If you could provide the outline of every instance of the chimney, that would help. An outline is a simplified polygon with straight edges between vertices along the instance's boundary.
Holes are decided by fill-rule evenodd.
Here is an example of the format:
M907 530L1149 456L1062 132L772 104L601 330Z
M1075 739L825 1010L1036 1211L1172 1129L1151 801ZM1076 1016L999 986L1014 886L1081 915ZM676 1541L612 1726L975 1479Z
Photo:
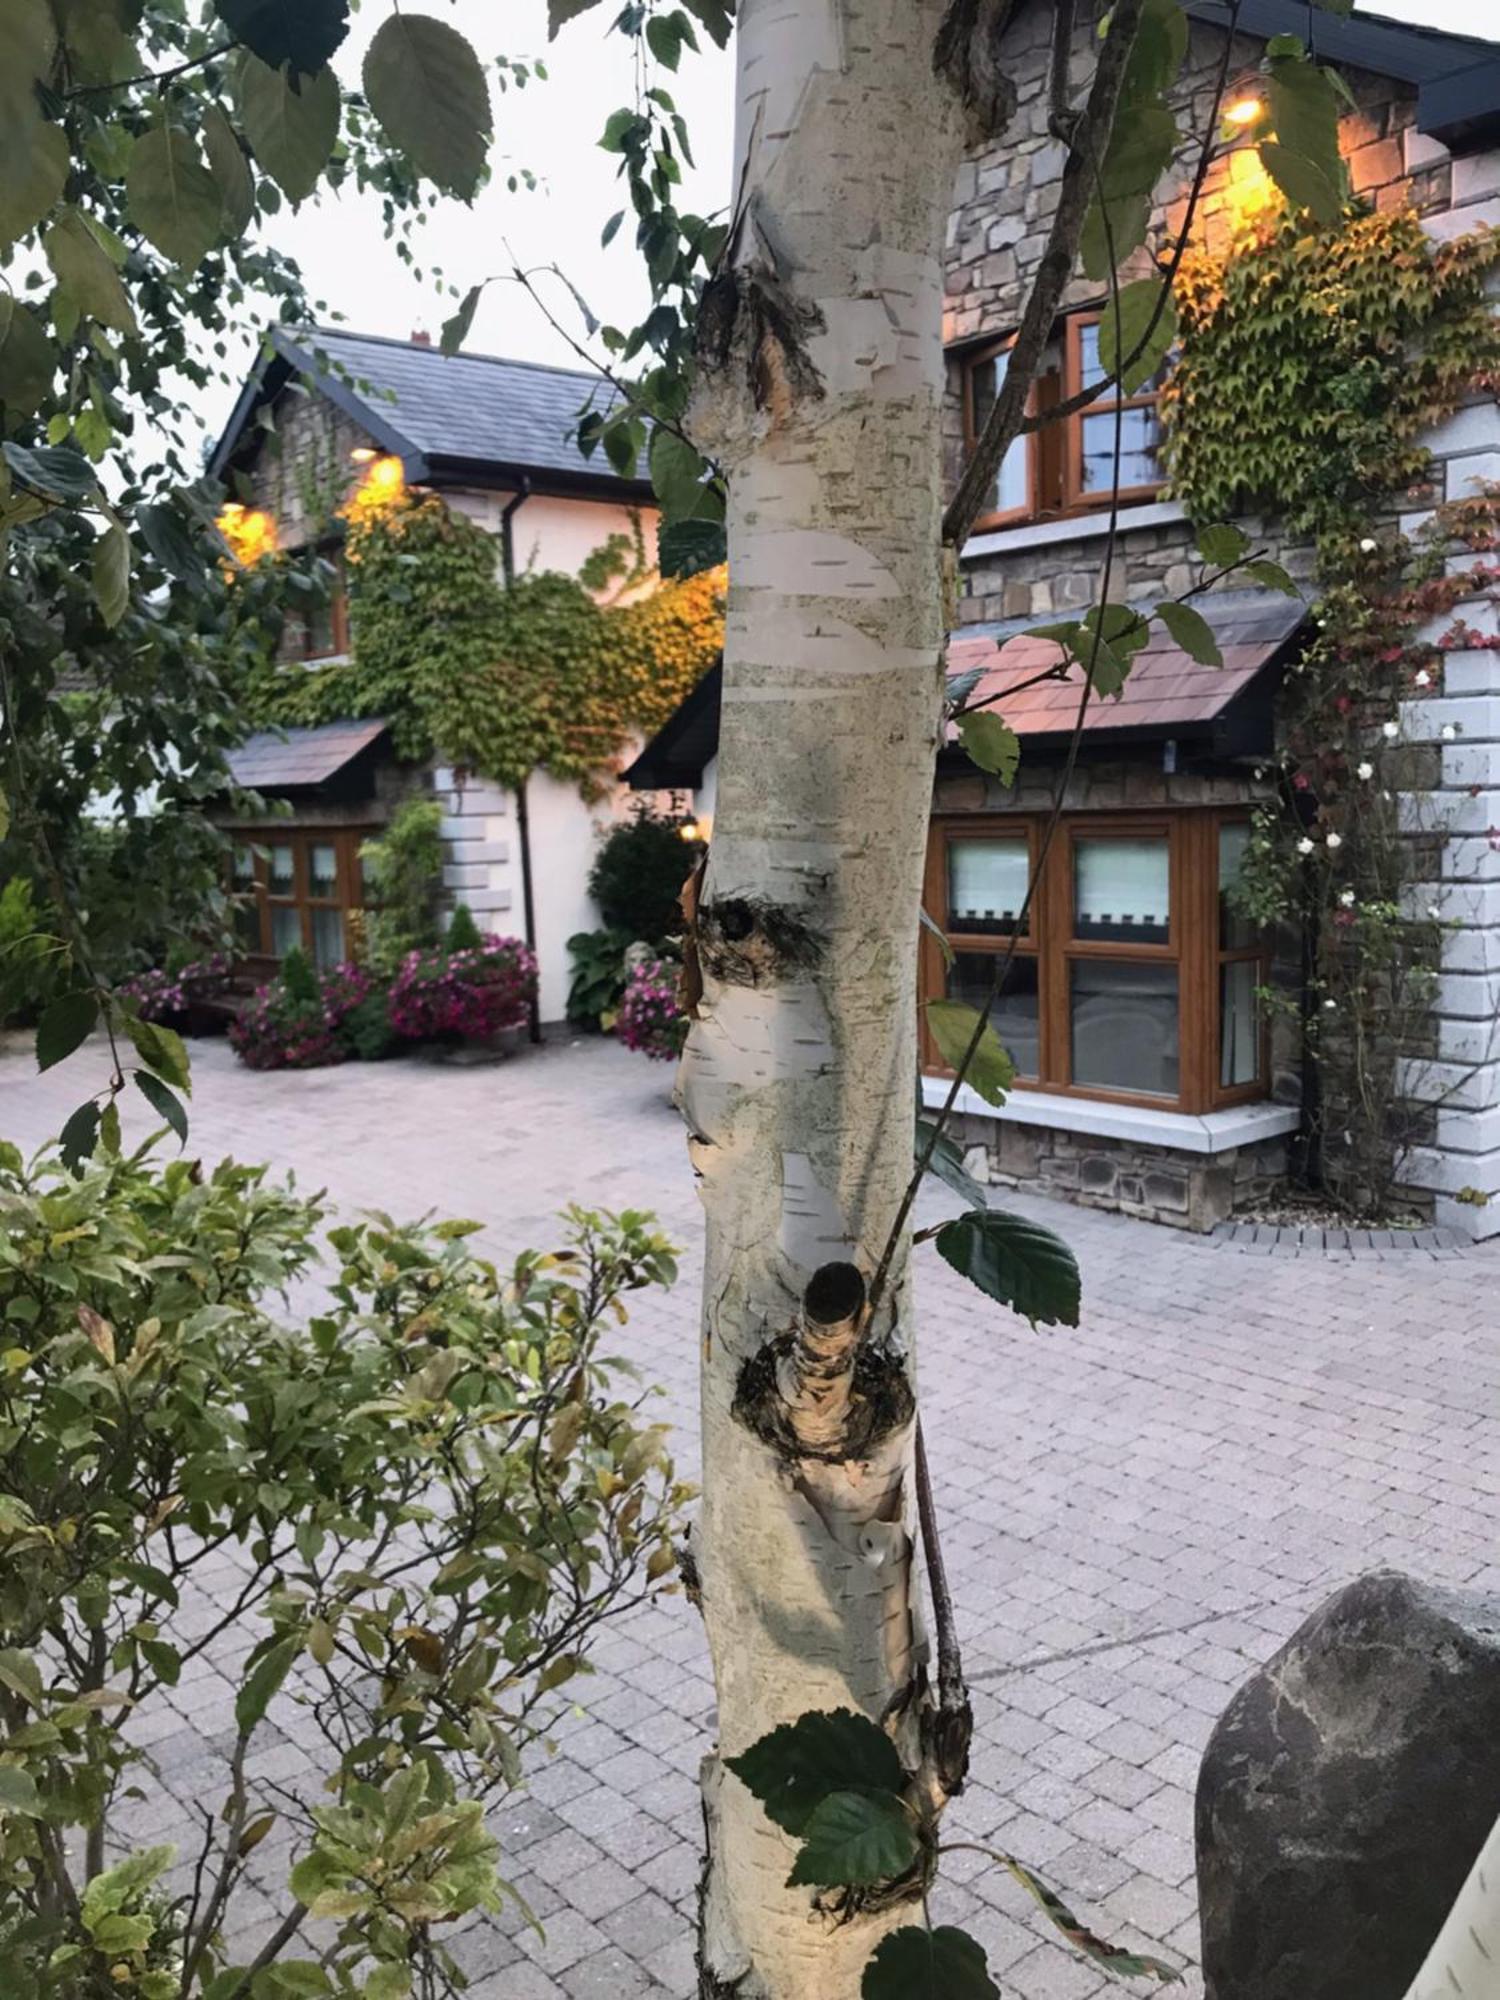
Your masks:
M411 345L430 348L432 344L432 335L426 330L419 327L411 333Z

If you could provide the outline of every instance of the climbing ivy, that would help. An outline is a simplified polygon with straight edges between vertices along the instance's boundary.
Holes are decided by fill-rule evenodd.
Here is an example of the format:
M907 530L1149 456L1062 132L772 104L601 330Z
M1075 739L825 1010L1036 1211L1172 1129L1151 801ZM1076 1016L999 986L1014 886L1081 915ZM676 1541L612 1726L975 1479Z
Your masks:
M540 768L591 791L629 737L657 729L696 683L723 645L723 571L667 583L644 596L600 604L581 581L548 570L521 575L507 588L497 574L495 538L433 493L403 493L388 506L358 510L348 524L346 549L352 641L349 659L315 669L280 667L261 677L257 704L265 719L313 725L343 716L385 716L398 754L414 762L438 756L513 786ZM640 580L620 537L586 567L589 583Z

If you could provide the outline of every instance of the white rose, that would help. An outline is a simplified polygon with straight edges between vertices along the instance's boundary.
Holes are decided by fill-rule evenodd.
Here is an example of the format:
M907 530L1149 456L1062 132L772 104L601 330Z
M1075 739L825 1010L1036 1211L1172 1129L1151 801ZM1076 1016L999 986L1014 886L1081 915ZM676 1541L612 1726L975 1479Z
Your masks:
M1341 835L1334 831L1330 831L1327 836L1327 845L1330 850L1337 850L1342 844L1342 839Z
M1427 669L1420 669L1414 676L1414 685L1426 687L1431 684L1431 677Z
M1354 907L1356 899L1355 890L1346 888L1341 894L1339 899L1342 906L1346 908Z
M1297 844L1298 852L1304 855L1310 855L1314 850L1314 843L1310 838L1304 837Z
M1323 1003L1325 1011L1336 1011L1336 1002L1332 999L1328 999Z
M1370 780L1374 774L1374 766L1368 761L1363 761L1357 768L1357 776L1364 781Z
M1372 554L1377 551L1378 543L1373 537L1366 537L1361 540L1360 545L1361 553Z
M1382 733L1386 739L1394 741L1399 734L1399 724L1394 721L1389 721L1382 725Z

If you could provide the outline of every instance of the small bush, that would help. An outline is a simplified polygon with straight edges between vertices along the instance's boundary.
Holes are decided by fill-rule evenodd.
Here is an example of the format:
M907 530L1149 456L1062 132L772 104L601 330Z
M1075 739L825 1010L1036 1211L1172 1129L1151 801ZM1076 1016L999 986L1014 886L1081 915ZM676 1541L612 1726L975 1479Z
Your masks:
M335 965L319 976L299 949L287 952L280 975L259 990L229 1024L229 1039L236 1053L249 1068L260 1070L319 1067L342 1062L352 1050L343 1029L349 1016L369 999L377 985L368 969L351 964Z
M11 877L0 889L0 1027L31 1021L54 998L69 963L56 938L50 935L44 913L37 908L31 881L20 875Z
M572 962L572 974L566 1006L567 1019L576 1025L607 1032L614 1026L625 984L624 953L633 940L627 932L616 930L599 930L574 934L566 943Z
M398 1035L414 1041L480 1040L526 1023L538 987L536 958L522 940L482 934L479 948L449 953L440 948L410 953L397 975L390 992L390 1020Z
M481 946L482 937L471 911L466 903L460 902L454 910L442 940L444 948L449 954L477 949Z
M679 968L667 960L655 959L641 961L628 974L619 1010L617 1034L625 1046L658 1060L674 1060L680 1054L689 1026L678 999Z
M644 812L614 828L603 840L590 872L588 888L608 927L626 932L631 940L657 945L682 931L682 918L677 899L696 862L696 853L682 838L682 829L690 820L659 817Z
M390 1019L388 993L382 989L371 992L345 1013L337 1031L339 1040L352 1060L375 1061L385 1059L397 1048L399 1041Z
M373 906L363 914L365 961L378 978L390 979L409 953L438 944L443 855L441 804L430 798L411 798L400 807L384 834L362 845L360 855L369 876Z
M217 953L205 958L187 959L174 968L170 960L167 968L142 972L123 982L117 990L143 1020L178 1027L190 1021L198 1004L228 992L232 967L227 953Z

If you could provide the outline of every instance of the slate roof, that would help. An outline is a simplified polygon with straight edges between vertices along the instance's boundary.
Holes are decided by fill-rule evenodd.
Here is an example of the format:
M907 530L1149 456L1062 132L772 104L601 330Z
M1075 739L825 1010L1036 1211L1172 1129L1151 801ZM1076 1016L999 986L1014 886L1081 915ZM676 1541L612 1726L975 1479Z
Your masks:
M332 778L385 734L388 726L384 719L342 720L321 726L255 733L228 755L227 762L235 783L244 789L267 792L318 785Z
M293 375L302 377L364 428L384 449L403 458L409 480L425 484L462 483L466 475L479 482L516 484L522 474L543 490L607 490L623 498L646 497L650 479L643 459L634 479L617 476L601 453L586 459L570 434L585 406L606 404L611 393L595 374L468 352L446 357L439 347L321 327L272 331L273 356L252 376L209 463L212 475L221 476L252 438L250 422L261 403L274 399Z

